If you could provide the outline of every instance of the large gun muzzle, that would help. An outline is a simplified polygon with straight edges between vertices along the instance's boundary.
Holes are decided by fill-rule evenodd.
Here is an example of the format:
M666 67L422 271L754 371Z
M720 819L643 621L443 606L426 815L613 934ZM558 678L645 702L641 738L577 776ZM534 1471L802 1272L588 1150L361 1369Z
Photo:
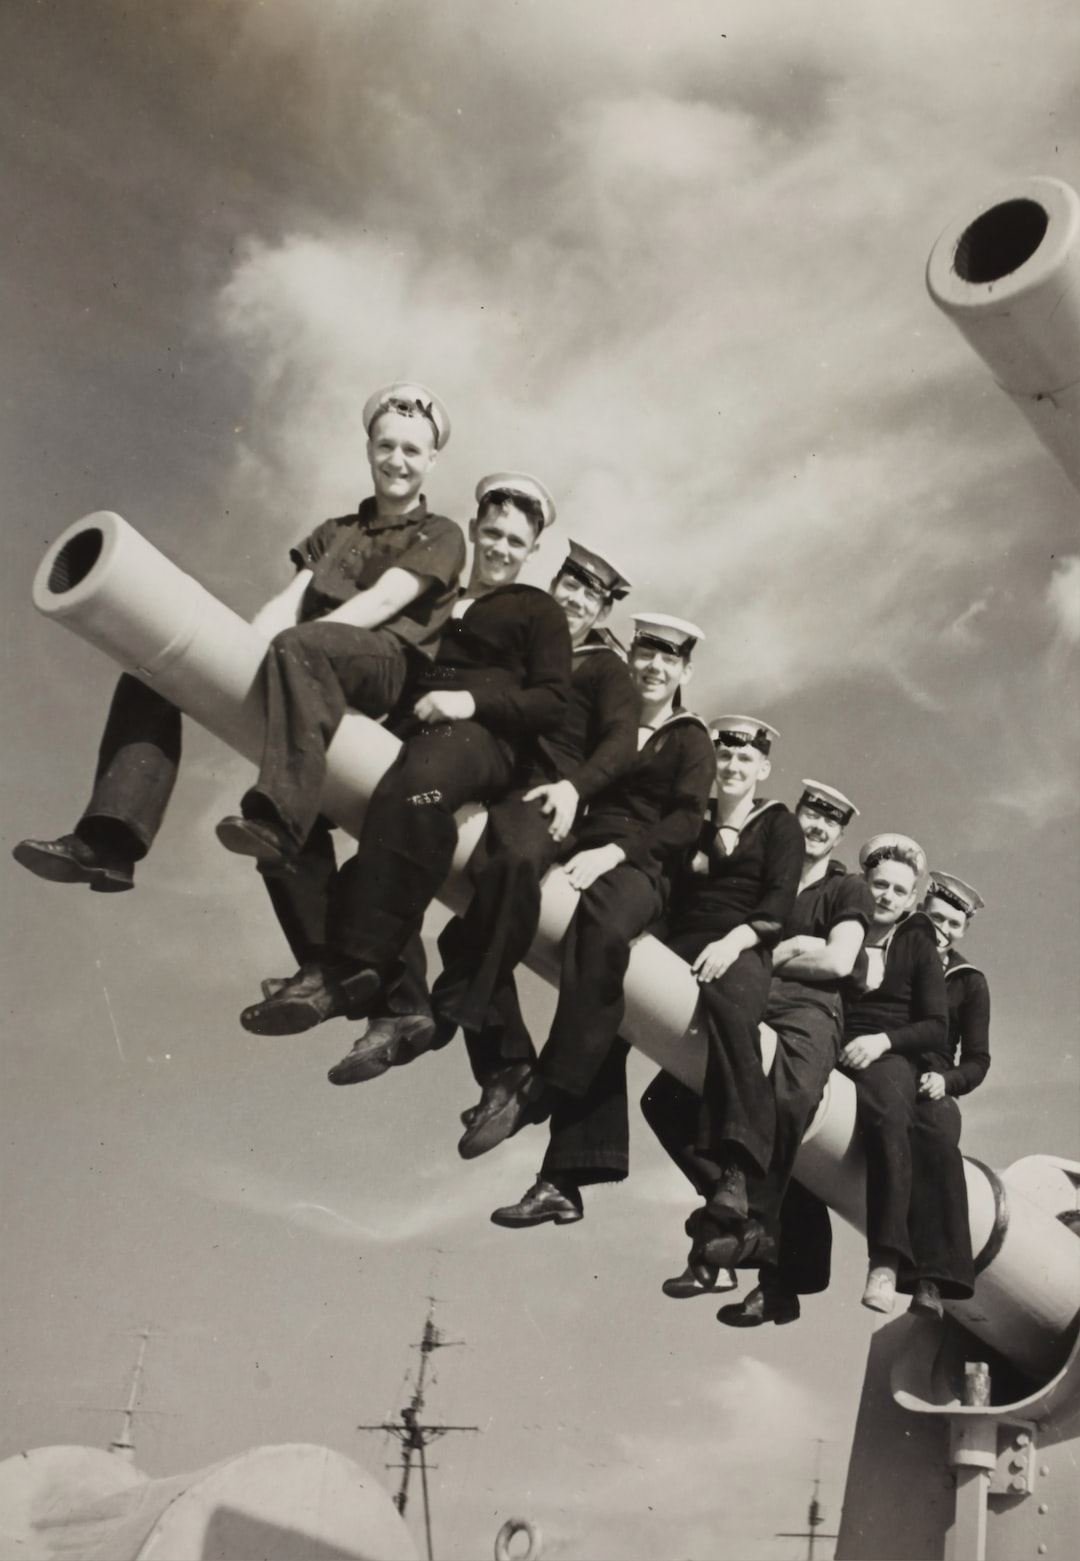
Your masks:
M1070 186L1056 179L1032 176L1007 185L951 223L933 247L927 264L927 287L934 302L955 324L1063 468L1073 485L1080 490L1080 198Z

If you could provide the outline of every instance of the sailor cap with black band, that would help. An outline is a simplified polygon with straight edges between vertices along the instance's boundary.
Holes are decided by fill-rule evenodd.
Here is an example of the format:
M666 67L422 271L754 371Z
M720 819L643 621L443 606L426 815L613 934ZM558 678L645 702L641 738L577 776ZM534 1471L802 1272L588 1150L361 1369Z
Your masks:
M393 411L407 417L424 417L435 430L435 449L440 452L449 440L451 429L450 420L445 405L428 387L413 381L397 381L383 387L368 398L362 411L362 422L365 432L369 434L376 418L383 412Z
M485 498L492 493L501 492L526 498L538 505L541 513L541 530L553 524L556 518L556 508L552 495L539 479L525 472L499 471L481 478L476 487L475 496L478 505L482 504Z
M591 589L600 593L606 601L623 600L631 590L630 583L601 556L570 538L568 555L559 570L559 575L570 575Z
M803 788L797 807L808 807L843 826L847 825L852 818L859 815L859 810L845 795L836 789L811 779L804 778L801 783Z
M864 870L869 871L881 860L907 860L914 868L918 878L926 872L927 862L926 854L921 846L911 837L896 832L883 832L873 836L862 845L859 854L859 863Z
M939 898L963 912L969 918L984 907L985 903L976 890L956 876L948 873L931 870L926 891L926 898L933 897Z
M689 621L666 614L633 614L634 632L631 650L638 646L676 655L684 659L689 659L696 645L705 639L704 631Z
M725 715L712 720L709 725L714 746L719 747L739 748L749 746L753 747L766 756L770 753L772 742L781 735L776 729L759 718L742 715Z

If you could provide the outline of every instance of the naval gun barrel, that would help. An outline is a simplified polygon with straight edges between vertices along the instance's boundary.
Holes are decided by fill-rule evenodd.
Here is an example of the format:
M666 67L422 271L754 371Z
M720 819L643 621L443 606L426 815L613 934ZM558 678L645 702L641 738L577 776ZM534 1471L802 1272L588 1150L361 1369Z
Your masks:
M1047 176L1016 180L966 211L938 238L929 257L925 281L933 301L954 323L1057 460L1074 486L1080 489L1080 198L1069 185Z
M34 577L34 606L109 656L250 760L259 760L264 722L256 679L267 646L264 638L113 513L101 511L74 523L52 543ZM981 1271L974 1299L946 1304L952 1315L1027 1374L1038 1378L1060 1366L1080 1302L1080 1241L1045 1209L1004 1185L990 1169L965 1161L974 1248ZM696 1018L698 987L685 962L650 936L634 945L625 985L625 1038L699 1093L704 1079L705 1040ZM865 1230L865 1169L855 1127L854 1087L844 1075L834 1072L804 1142L796 1170L801 1182L860 1230ZM354 836L360 832L366 801L401 746L390 732L356 713L344 719L330 747L322 810ZM529 958L530 967L554 985L559 979L558 947L576 907L577 894L557 868L545 879L540 930ZM459 817L459 843L454 866L439 896L454 912L465 908L469 892L463 869L484 827L484 814L478 808ZM767 1066L771 1059L768 1033L762 1033Z

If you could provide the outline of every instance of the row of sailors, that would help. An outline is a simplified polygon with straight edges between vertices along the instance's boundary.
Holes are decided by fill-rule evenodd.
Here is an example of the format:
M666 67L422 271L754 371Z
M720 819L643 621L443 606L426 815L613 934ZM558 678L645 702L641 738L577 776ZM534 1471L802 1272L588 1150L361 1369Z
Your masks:
M445 408L425 387L397 382L370 397L363 414L374 493L354 514L326 521L292 550L295 578L253 620L271 643L260 673L267 728L258 778L217 832L226 848L254 858L299 968L289 980L270 980L240 1021L255 1034L295 1034L334 1017L367 1018L367 1029L329 1076L336 1085L369 1080L463 1034L481 1098L464 1116L463 1157L479 1156L530 1124L548 1123L548 1145L535 1186L492 1218L511 1227L582 1219L582 1187L628 1175L623 981L633 940L650 928L686 961L698 981L708 1057L702 1097L662 1072L644 1095L644 1114L702 1199L685 1226L692 1242L685 1272L664 1286L675 1297L734 1288L734 1268L759 1267L759 1286L721 1317L742 1326L798 1316L798 1297L828 1283L829 1217L791 1179L798 1146L836 1064L854 1078L867 1163L869 1268L864 1304L889 1311L900 1289L925 1311L972 1292L973 1275L956 1097L980 1084L989 1064L987 983L954 949L981 901L959 878L928 869L921 847L903 835L877 835L860 850L861 876L846 873L832 853L858 809L835 787L807 780L795 811L761 796L776 732L765 721L734 714L706 722L683 704L702 630L666 613L637 614L628 656L602 624L631 587L611 562L573 541L548 593L517 582L520 571L556 514L548 489L528 473L494 472L477 484L471 567L464 587L465 539L455 522L429 512L420 488L450 434ZM176 777L181 745L179 711L126 674L110 708L90 801L71 835L17 844L14 857L40 877L109 893L128 889L160 826ZM371 798L355 857L339 869L329 823L319 812L328 745L347 709L388 721L404 746ZM537 934L542 878L557 862L581 897L564 941L558 1000L549 1036L538 1056L519 1007L513 974ZM419 929L454 856L457 810L470 801L489 806L486 834L469 864L472 904L441 936L442 971L429 992ZM772 1076L762 1073L759 1023L778 1035Z

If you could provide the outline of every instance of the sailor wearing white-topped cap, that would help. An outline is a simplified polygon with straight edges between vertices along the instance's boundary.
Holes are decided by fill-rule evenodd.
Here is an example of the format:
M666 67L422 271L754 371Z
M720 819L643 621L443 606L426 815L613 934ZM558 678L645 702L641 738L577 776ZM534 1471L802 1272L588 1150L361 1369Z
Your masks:
M772 952L792 912L804 856L803 831L783 803L761 797L758 790L771 772L770 748L778 734L769 723L755 716L724 715L709 723L715 747L716 793L695 859L674 885L664 941L688 962L701 985L701 1014L709 1047L702 1098L664 1072L656 1077L642 1101L646 1119L706 1203L691 1215L687 1228L693 1239L689 1264L711 1288L720 1269L760 1263L772 1254L772 1240L750 1215L746 1177L766 1174L772 1157L775 1121L774 1094L762 1070L758 1029L768 998Z
M564 1223L582 1216L581 1186L624 1178L629 1168L625 1072L626 1046L617 1037L624 1010L623 983L631 942L662 913L670 877L698 835L715 769L708 729L702 718L681 708L681 696L692 675L691 653L705 635L695 624L667 614L637 614L628 663L642 701L636 762L594 799L576 831L577 849L563 871L582 897L563 943L559 998L549 1037L535 1068L523 1063L487 1095L459 1147L466 1158L486 1151L527 1123L551 1116L549 1144L538 1181L517 1204L498 1209L492 1217L500 1224L529 1225L552 1219Z
M533 943L540 917L542 878L555 862L572 852L571 830L581 808L634 761L639 701L619 643L603 626L613 603L629 593L629 582L600 554L570 539L569 552L550 585L552 598L565 614L573 648L570 698L559 729L538 739L531 758L518 775L516 791L488 810L487 828L467 867L472 893L466 915L450 920L437 940L443 968L431 991L431 1010L415 1007L415 983L402 983L393 994L390 1013L374 1018L347 1056L329 1071L330 1082L341 1085L366 1081L449 1040L460 1025L476 1082L486 1088L505 1067L536 1057L517 999L514 971Z
M963 940L976 913L985 907L980 894L956 875L931 869L921 909L935 926L946 980L949 1009L949 1033L947 1049L927 1059L927 1066L920 1078L920 1096L932 1099L961 1096L974 1090L983 1082L990 1065L990 992L985 974L957 951L956 944Z
M547 592L516 582L520 570L555 517L554 501L540 480L528 473L498 472L477 484L477 515L468 528L474 547L470 576L445 626L436 660L422 664L411 685L412 713L394 726L404 741L401 753L375 789L366 811L356 856L334 879L329 903L326 960L275 996L245 1011L241 1022L257 1033L293 1033L341 1013L359 1017L384 1008L386 990L399 979L402 956L414 943L426 910L450 868L457 837L455 812L467 802L489 803L503 796L536 740L558 728L564 718L569 690L571 643L565 615Z
M455 522L429 511L420 489L451 432L446 409L432 392L412 382L396 382L369 398L362 415L374 492L353 514L326 521L291 550L293 580L256 614L252 624L273 643L259 678L267 707L267 729L257 793L298 850L316 826L326 747L346 706L382 717L401 695L409 659L433 656L465 558L464 536ZM135 863L148 853L162 821L181 759L180 712L151 689L126 674L117 687L101 746L93 792L74 833L54 841L26 840L14 849L17 860L43 878L110 890L131 889ZM320 820L310 857L291 878L290 901L279 906L294 952L302 963L322 936L321 890L333 865L329 829Z
M862 875L849 873L834 854L858 807L834 786L806 778L794 812L806 844L796 901L773 953L773 971L764 1021L776 1034L776 1051L770 1078L777 1109L772 1160L765 1178L751 1178L747 1191L751 1214L779 1247L778 1260L761 1264L758 1284L740 1304L720 1309L721 1322L743 1327L790 1322L800 1315L799 1297L828 1287L831 1234L827 1210L791 1179L802 1137L819 1103L829 1075L837 1061L843 1032L842 995L856 966L875 908ZM701 1285L690 1272L665 1287L669 1294L699 1293Z

